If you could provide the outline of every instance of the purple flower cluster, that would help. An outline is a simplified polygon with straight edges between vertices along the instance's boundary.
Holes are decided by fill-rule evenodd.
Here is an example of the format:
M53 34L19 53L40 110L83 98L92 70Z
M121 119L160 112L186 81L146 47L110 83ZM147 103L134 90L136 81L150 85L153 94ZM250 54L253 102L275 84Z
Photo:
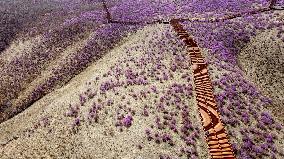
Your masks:
M107 23L106 15L105 14L103 10L95 10L97 11L92 11L82 12L79 16L75 16L75 17L69 19L65 19L64 24L63 22L63 26L69 26L74 25L80 23L88 23L88 22L100 24Z
M92 106L89 110L88 114L88 118L90 123L93 121L98 122L99 117L98 113L100 112L98 111L101 111L103 107L101 104L97 104L95 101L92 105Z
M179 155L194 156L198 157L194 146L198 138L200 138L199 133L199 129L192 124L190 119L189 108L182 99L184 98L189 98L191 95L192 87L189 85L174 83L168 87L167 91L161 91L165 95L161 96L157 104L157 110L161 113L161 117L156 114L155 121L155 125L151 126L151 128L145 130L146 135L148 140L151 141L153 140L155 143L160 144L163 142L167 143L171 146L175 146L176 144L174 141L173 134L178 135L182 140L186 146L185 149L188 151L181 151ZM168 111L173 109L177 111ZM159 132L163 132L162 134Z
M215 94L222 120L228 128L228 133L231 138L235 139L235 132L240 130L243 142L236 143L234 150L236 155L242 158L258 158L264 155L273 156L277 156L281 155L274 142L277 137L276 134L280 133L282 126L274 120L270 113L265 111L265 105L271 104L271 100L261 94L252 84L245 80L242 74L231 64L226 64L226 68L218 63L214 63L215 67L221 70L226 70L231 72L229 73L225 73L215 81L215 91L219 92ZM245 129L237 130L241 127L245 127ZM274 133L271 132L278 132Z
M222 16L231 13L246 12L254 9L258 7L266 7L270 4L266 0L260 1L255 0L251 1L241 0L230 1L224 0L216 1L212 0L204 1L180 0L174 2L169 0L161 1L145 1L135 0L127 1L123 0L125 1L108 2L107 5L112 7L109 8L111 14L116 21L133 21L137 22L146 21L152 21L156 19L168 19L174 17L182 18L195 17L199 17ZM121 10L127 10L127 12L121 12Z
M261 120L260 121L265 124L268 125L270 125L274 123L274 120L268 112L262 112L261 115Z
M123 125L126 127L130 127L132 124L133 119L131 115L127 115L127 116L123 118Z
M123 131L123 127L124 127L128 128L132 126L133 122L133 117L130 112L128 115L124 115L119 113L117 115L117 121L115 125L115 126L119 128L120 131Z
M66 116L73 117L77 117L80 111L80 109L79 105L72 106L70 103L68 112L66 112Z

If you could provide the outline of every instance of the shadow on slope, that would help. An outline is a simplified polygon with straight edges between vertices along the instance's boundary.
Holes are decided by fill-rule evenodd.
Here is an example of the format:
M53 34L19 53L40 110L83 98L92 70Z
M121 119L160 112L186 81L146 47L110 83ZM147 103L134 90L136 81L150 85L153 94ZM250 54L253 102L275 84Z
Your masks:
M238 56L238 60L241 67L249 79L255 83L262 91L264 94L273 99L272 104L268 107L276 117L284 123L284 114L282 110L284 103L284 72L283 68L284 64L284 54L283 56L284 48L284 44L279 38L274 40L271 38L276 37L275 31L269 31L262 33L253 38L251 42L242 49Z

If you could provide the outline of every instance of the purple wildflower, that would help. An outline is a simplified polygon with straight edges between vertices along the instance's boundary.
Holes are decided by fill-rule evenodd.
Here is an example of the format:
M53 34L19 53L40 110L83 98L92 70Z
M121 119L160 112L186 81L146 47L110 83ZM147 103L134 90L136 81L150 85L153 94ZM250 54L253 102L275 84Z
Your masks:
M132 116L128 115L123 119L123 125L126 127L130 127L132 124L133 119Z

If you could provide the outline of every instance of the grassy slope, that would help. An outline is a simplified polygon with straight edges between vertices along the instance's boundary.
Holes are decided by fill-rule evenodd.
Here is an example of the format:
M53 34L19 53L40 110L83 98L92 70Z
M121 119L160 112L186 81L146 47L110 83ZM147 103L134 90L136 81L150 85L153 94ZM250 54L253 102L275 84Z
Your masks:
M164 39L160 33L168 29L161 26L155 26L153 27L147 27L122 42L122 45L109 52L101 59L93 64L84 71L70 81L67 85L60 89L57 89L32 105L22 113L7 121L0 124L0 158L18 157L22 156L35 158L41 156L51 157L55 158L61 156L77 158L82 157L103 158L102 156L122 158L131 158L140 156L146 158L157 158L159 153L176 155L177 148L172 149L166 144L158 145L152 142L148 142L145 137L144 129L151 124L153 117L147 119L138 114L134 118L135 121L133 126L124 132L120 133L118 129L114 127L115 112L113 112L117 105L112 109L108 109L109 115L102 113L102 119L99 124L94 124L88 125L87 121L83 121L78 133L74 134L70 131L72 120L63 115L68 109L69 103L78 103L78 93L85 92L87 88L98 88L102 80L96 81L95 76L102 76L107 72L112 64L119 63L118 59L142 57L145 52L141 50L129 55L125 54L126 48L134 48L141 45L145 48L150 48L161 49L145 44L145 40L154 34L159 33L158 40ZM16 35L8 42L10 46L0 55L0 66L9 66L9 60L14 56L23 56L28 55L33 56L33 52L36 48L40 52L47 49L51 49L55 54L59 53L55 58L41 66L45 68L39 71L38 76L32 76L32 79L23 84L24 88L16 91L18 98L14 100L15 103L20 102L26 98L33 90L37 85L45 81L50 76L50 70L62 61L62 57L67 58L67 54L73 54L85 45L93 30L89 30L89 26L74 35L74 39L69 39L67 34L68 30L58 30L59 35L63 35L66 39L62 39L54 36L55 42L49 44L45 47L41 47L41 42L43 38L41 34L57 27L57 24L63 22L63 18L53 18L55 14L47 14L50 10L44 11L40 8L36 14L41 17L33 23L28 23L34 19L24 22L19 22L26 28L38 25L35 33L30 34L30 30L24 30ZM255 57L248 57L245 53L250 52L251 45L257 47L262 40L267 34L264 33L256 38L255 43L249 44L241 53L240 59L241 64L248 74L248 78L262 87L264 92L275 99L279 96L281 97L281 88L278 92L270 89L266 89L265 83L271 79L265 78L267 76L261 74L262 69L251 70L254 72L249 73L248 69L252 64L244 59L255 59ZM202 137L198 142L198 154L204 158L208 158L206 146ZM200 120L196 120L197 114L193 98L187 102L191 108L191 116L201 130ZM15 86L9 87L10 83L6 75L4 82L7 88L2 87L1 99L5 99L7 91ZM143 107L142 103L133 103L130 107L140 114ZM50 125L44 127L42 121L43 117L48 117L50 121ZM170 41L168 45L164 45L165 49L177 46L175 40L173 44ZM170 62L172 57L170 56L171 52L165 52L166 56L165 61ZM258 73L263 79L263 83L257 83L256 76ZM119 104L121 99L121 94L113 97ZM136 146L141 142L144 147L142 150L138 150ZM156 84L162 89L170 83L160 84ZM81 116L86 116L87 108L83 108ZM277 141L279 147L281 147L281 136ZM120 92L127 93L129 90L122 88ZM89 81L93 83L89 87L85 84ZM81 13L75 9L74 15ZM63 11L53 11L61 15ZM276 106L281 105L281 99L279 104L276 100ZM151 100L155 99L149 99L148 104L152 105ZM217 70L214 75L221 74ZM174 81L181 81L177 77ZM139 87L134 88L138 90L143 89ZM283 81L278 81L280 86ZM179 50L181 54L185 50ZM134 142L133 146L128 143ZM22 8L31 9L26 6ZM66 11L66 16L70 16ZM31 38L21 38L26 36ZM280 115L275 111L275 115ZM235 130L238 132L239 126ZM276 61L274 64L279 65ZM14 16L21 12L17 12ZM268 52L272 52L269 48ZM91 104L89 100L88 106ZM41 123L39 127L37 123Z
M107 79L102 77L111 67L121 62L119 60L143 57L147 50L141 48L129 54L125 54L128 48L134 48L138 45L141 45L145 48L151 48L149 51L153 49L159 52L160 47L148 44L153 36L157 36L156 42L164 39L162 34L168 27L160 26L151 26L144 29L131 36L120 46L114 49L97 62L92 65L73 79L64 87L51 93L35 103L24 112L1 124L0 133L4 134L0 139L3 144L12 139L6 146L2 147L1 158L25 156L26 157L37 157L41 156L52 157L56 157L63 156L69 158L87 157L96 158L132 158L136 157L149 158L158 158L159 154L164 154L176 156L179 150L179 146L172 148L167 144L162 144L158 145L153 142L148 141L145 135L144 130L150 126L154 119L155 115L159 115L154 106L148 118L141 115L144 104L151 106L155 96L150 96L146 101L140 102L135 102L126 94L130 93L130 88L119 88L120 95L111 95L107 98L112 98L116 104L109 108L105 108L103 113L99 116L99 124L93 124L89 125L86 118L87 108L82 108L82 113L80 113L83 119L82 124L79 128L78 133L74 134L70 131L72 120L64 115L68 108L69 103L78 102L78 93L86 91L87 88L95 89L98 88L100 83ZM121 132L114 126L115 112L120 104L126 103L121 98L123 94L127 95L126 100L130 99L131 103L129 107L136 111L133 125L129 128ZM190 118L194 121L194 125L202 130L201 124L198 118L197 111L194 103L194 99L185 99L188 103L191 110ZM168 87L172 82L177 81L183 82L178 71L173 77L177 79L162 83L154 80L150 82L150 85L156 85L159 91ZM202 138L197 143L198 154L203 158L207 158L206 147ZM40 126L37 128L33 128L42 118L50 115L50 125L46 127ZM171 52L165 51L163 61L167 63L171 62L172 58ZM164 49L176 45L176 42L167 39L166 45L163 45ZM103 94L87 102L87 106L99 98L105 100ZM141 90L145 90L145 86L132 86L136 91ZM139 143L144 147L141 151L136 147ZM15 129L14 124L18 123L25 120ZM178 144L182 144L179 138L176 138ZM99 81L95 80L97 76L101 78ZM176 54L183 54L184 50L180 52ZM149 67L155 63L148 63ZM93 84L87 86L88 81ZM18 138L13 141L13 137ZM190 69L186 72L190 73Z
M44 93L33 99L32 93L39 87L55 76L52 70L60 65L65 68L69 66L62 66L62 62L71 56L78 54L86 47L86 44L92 34L101 24L93 23L83 23L66 26L62 25L66 19L70 19L90 10L99 10L101 6L94 3L80 3L80 5L72 4L77 1L62 2L50 1L42 1L34 3L31 1L12 1L3 2L0 12L6 14L0 14L1 24L3 31L0 36L5 43L0 55L0 86L0 122L9 118L26 108L43 95ZM44 90L45 93L52 91L53 88L60 86L70 79L74 73L69 73L60 80L56 81L58 83L53 84ZM16 19L17 23L13 23Z

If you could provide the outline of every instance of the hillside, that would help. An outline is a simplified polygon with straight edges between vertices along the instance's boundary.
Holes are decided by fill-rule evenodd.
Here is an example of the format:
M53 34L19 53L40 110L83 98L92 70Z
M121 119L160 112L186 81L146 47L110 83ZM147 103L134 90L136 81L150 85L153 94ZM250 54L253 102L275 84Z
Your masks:
M284 89L283 79L284 39L284 11L271 9L268 1L208 1L204 2L192 1L104 1L80 0L8 1L0 2L0 82L0 158L150 158L209 158L214 153L209 143L211 129L207 130L206 125L210 125L203 115L215 112L208 107L206 113L202 113L199 100L200 94L196 71L190 50L199 48L208 71L216 106L216 117L223 126L226 136L236 158L284 158L284 136L283 129L284 119L282 114ZM184 39L185 35L178 32L172 22L175 20L181 25L198 47ZM277 1L277 5L282 5L283 1ZM202 96L207 97L206 91ZM214 120L211 115L210 122Z

